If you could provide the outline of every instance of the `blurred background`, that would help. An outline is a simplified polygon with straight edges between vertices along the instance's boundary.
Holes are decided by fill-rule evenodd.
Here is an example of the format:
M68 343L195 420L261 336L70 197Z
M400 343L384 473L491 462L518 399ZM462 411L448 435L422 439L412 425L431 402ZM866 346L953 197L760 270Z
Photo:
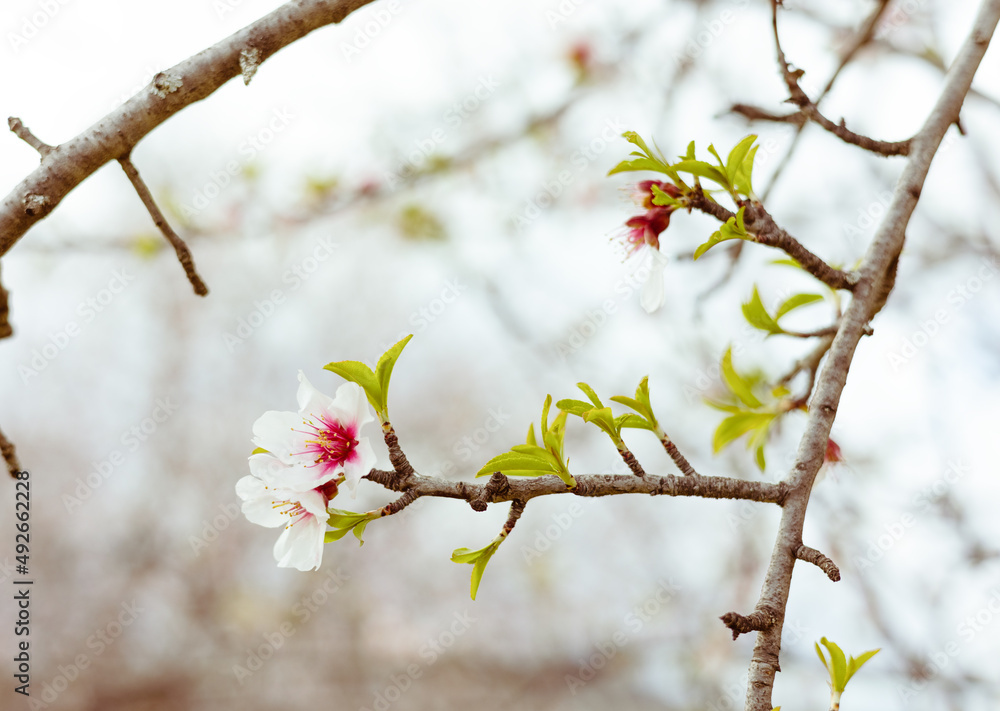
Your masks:
M3 708L112 709L270 709L309 705L341 709L741 709L753 635L733 641L718 616L753 609L773 544L778 508L734 502L639 497L535 499L488 567L476 601L468 599L470 567L448 561L453 548L485 546L504 524L506 504L477 514L461 501L425 500L368 527L363 548L351 537L326 547L320 571L277 569L271 550L278 531L252 526L240 515L233 484L246 474L252 423L266 410L294 410L298 369L330 395L342 381L321 368L334 360L374 360L404 334L415 333L394 372L391 409L401 443L418 472L468 480L490 457L521 441L547 395L573 398L582 379L604 396L631 393L646 374L660 421L700 473L778 481L791 465L806 416L791 414L769 444L763 474L740 442L714 456L710 439L722 416L702 399L722 396L718 359L732 345L736 367L778 379L811 345L752 330L740 312L756 284L769 308L812 280L772 261L781 254L748 245L737 257L723 244L694 264L690 253L718 226L702 215L676 214L667 234L666 305L650 316L638 304L643 267L625 256L620 237L636 175L606 175L631 149L619 134L634 129L673 157L691 140L726 151L748 132L760 134L754 183L779 223L826 260L851 267L863 254L903 165L842 144L816 127L748 123L728 110L739 101L780 113L787 94L775 63L769 4L758 1L379 1L281 51L262 66L248 88L237 80L163 124L136 147L132 158L192 252L211 295L199 299L118 166L104 166L3 257L15 336L0 342L0 423L32 477L32 703L13 694L13 594L1 595ZM909 232L896 290L857 354L833 434L844 455L814 491L804 539L839 562L844 580L834 585L814 566L795 569L774 700L786 710L824 708L829 692L812 644L825 635L853 654L882 647L845 694L844 709L995 709L1000 699L1000 526L996 517L1000 249L1000 52L988 52L963 111L963 137L953 127L933 167ZM275 0L183 0L167 3L7 1L1 13L0 114L20 117L40 139L56 145L80 133L169 67L271 11ZM863 134L898 141L919 129L972 22L977 2L888 2L865 46L840 71L821 108ZM823 90L877 2L788 2L781 18L784 48L813 98ZM571 421L566 446L574 473L625 472L604 435ZM0 140L0 176L5 194L35 167L38 154L10 133ZM675 472L656 442L635 431L627 439L649 472ZM357 512L381 506L396 497L370 483L335 504ZM834 314L828 302L788 317L802 331L826 326ZM13 527L6 524L0 556L5 587L14 577ZM368 432L384 467L389 459L374 426ZM12 521L13 493L5 497L3 520Z

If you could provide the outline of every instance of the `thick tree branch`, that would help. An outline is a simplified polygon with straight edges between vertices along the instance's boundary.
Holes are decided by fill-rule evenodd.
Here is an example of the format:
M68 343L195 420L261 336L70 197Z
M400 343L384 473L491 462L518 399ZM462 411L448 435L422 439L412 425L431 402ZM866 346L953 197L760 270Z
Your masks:
M557 476L544 476L532 478L508 478L495 473L487 484L476 484L428 476L415 475L404 482L392 471L373 469L365 478L393 491L414 491L417 495L466 500L476 508L480 502L486 504L517 500L525 502L539 496L563 494L591 497L632 494L687 496L717 499L739 499L782 505L788 492L787 484L743 480L724 477L702 476L646 475L642 477L631 475L576 475L577 486L571 490Z
M68 193L104 164L128 155L142 138L181 109L210 95L233 77L243 76L247 53L252 53L258 65L285 46L326 25L339 22L352 12L373 0L293 0L228 38L157 75L148 87L75 138L42 152L41 165L12 190L0 204L0 257L4 254L36 223L48 215ZM25 139L31 133L24 129L17 134Z
M787 603L796 553L800 546L805 514L814 480L823 462L830 433L855 351L880 300L884 301L884 289L904 244L906 227L914 210L933 158L949 126L958 120L962 105L1000 17L1000 0L983 0L971 32L947 75L942 92L924 125L914 138L907 163L900 178L886 216L878 229L859 270L861 276L820 375L812 400L806 430L800 443L797 460L786 481L793 487L784 506L775 544L757 608L782 611L775 625L759 633L750 665L746 711L770 711L772 707L771 693L778 662L784 611Z
M132 184L157 227L174 248L177 256L196 294L205 297L208 293L208 289L197 272L189 249L184 241L171 227L157 205L151 193L128 156L117 159Z

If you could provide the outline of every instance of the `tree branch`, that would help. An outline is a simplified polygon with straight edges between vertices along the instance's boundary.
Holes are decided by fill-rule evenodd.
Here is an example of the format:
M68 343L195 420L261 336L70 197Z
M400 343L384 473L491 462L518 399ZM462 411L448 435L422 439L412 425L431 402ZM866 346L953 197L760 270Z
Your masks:
M429 476L415 475L404 482L392 471L373 469L365 478L393 491L415 492L417 496L430 496L465 500L478 510L477 505L517 500L525 502L539 496L565 494L589 497L598 497L625 494L637 494L698 497L716 499L740 499L782 505L788 492L788 484L744 480L725 477L703 476L647 475L642 477L631 475L576 475L577 486L571 490L557 476L544 476L529 478L509 478L495 472L488 484L477 484Z
M801 544L795 553L796 558L813 564L820 568L834 582L840 581L841 577L838 566L828 557L817 550Z
M858 275L835 269L805 247L776 223L771 215L759 204L748 204L744 205L744 222L747 232L754 235L754 242L780 249L797 261L804 269L821 281L834 289L853 290ZM714 217L721 222L726 222L736 214L705 196L702 190L696 187L687 194L687 204L691 207Z
M746 711L772 711L771 693L778 664L784 611L787 603L796 553L800 546L805 514L813 482L823 461L830 433L854 353L889 278L889 274L903 247L906 227L914 210L933 158L949 126L958 119L962 105L1000 17L1000 0L983 0L971 32L953 64L939 98L921 130L914 136L908 160L896 188L885 218L879 227L859 270L861 276L819 378L795 464L786 481L793 487L784 505L778 533L757 609L767 608L781 611L775 626L759 632L750 664Z
M349 14L373 0L293 0L224 40L157 75L149 86L85 131L67 142L43 151L41 165L13 189L0 204L0 257L4 254L36 223L48 215L70 191L106 163L128 155L142 138L181 109L210 95L235 76L243 76L246 52L253 53L258 66L283 47L328 24L340 22ZM11 128L29 143L30 132L18 120L16 130L11 120Z
M0 431L0 453L6 463L9 473L13 478L21 469L20 464L16 454L15 446L8 440L2 431Z
M790 102L798 105L803 116L816 123L845 142L884 156L907 155L910 151L912 139L894 142L876 140L856 133L847 129L843 120L837 125L821 114L816 104L812 102L798 84L798 79L804 74L802 70L791 71L781 46L777 23L778 0L772 0L772 24L775 44L779 62L785 82L790 92Z
M9 321L9 305L8 303L9 295L0 278L0 339L7 338L13 335L13 329ZM3 266L0 266L1 271Z
M174 248L177 256L196 294L205 297L208 293L208 288L197 273L190 251L183 239L173 230L156 204L154 198L135 167L128 155L118 159L123 169L150 215L158 228Z

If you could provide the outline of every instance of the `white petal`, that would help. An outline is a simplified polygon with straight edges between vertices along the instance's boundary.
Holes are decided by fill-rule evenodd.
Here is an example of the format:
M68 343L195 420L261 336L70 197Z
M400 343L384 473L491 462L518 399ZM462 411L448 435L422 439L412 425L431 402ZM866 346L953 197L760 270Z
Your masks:
M300 413L317 413L329 408L334 401L328 396L317 390L306 377L303 371L300 370L298 374L299 383L300 383L297 393L297 400Z
M250 470L253 475L273 487L296 492L306 492L320 487L339 476L339 470L331 469L325 473L323 467L302 464L302 458L298 458L295 464L288 465L269 454L256 454L249 458Z
M374 420L364 391L357 383L348 382L340 386L337 391L336 397L328 411L331 414L340 415L336 418L347 428L353 428L355 432L360 432L361 427Z
M345 463L344 468L345 483L352 494L352 498L356 497L356 487L361 478L368 474L375 465L377 459L368 438L364 437L358 440L358 445L354 448L351 459Z
M669 259L657 249L651 249L650 273L642 287L640 301L643 309L648 313L653 313L663 306L665 298L664 269Z
M267 450L287 463L293 463L293 453L303 451L303 443L307 435L302 432L305 426L302 416L296 413L290 412L267 411L253 425L253 443L257 446Z
M314 516L304 516L292 525L285 528L275 545L273 551L279 567L293 567L301 571L318 569L321 563L323 550L325 530L325 519L321 520Z
M249 476L240 480L237 484L237 492L243 500L242 511L250 522L267 527L277 527L289 523L289 516L285 513L290 492L283 492L279 489L271 488L255 477Z

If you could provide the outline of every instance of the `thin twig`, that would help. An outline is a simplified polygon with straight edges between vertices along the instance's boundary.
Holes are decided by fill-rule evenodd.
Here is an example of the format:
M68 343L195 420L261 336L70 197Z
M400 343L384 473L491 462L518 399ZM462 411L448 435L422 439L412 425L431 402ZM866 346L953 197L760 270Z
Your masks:
M13 335L13 329L9 321L9 294L2 282L2 278L0 278L0 339L6 338ZM2 265L0 265L0 271L2 271Z
M0 429L0 453L6 463L9 472L12 477L16 477L17 473L21 470L20 464L16 454L15 446L9 441Z
M663 438L660 440L662 445L683 475L687 476L698 477L700 476L689 462L678 449L667 434L665 432Z
M157 227L174 248L176 254L196 294L203 296L208 295L208 289L197 272L189 249L184 241L171 227L157 205L151 193L127 154L118 160Z
M43 160L55 148L39 140L18 117L8 117L8 126L13 133L37 151Z
M781 249L794 259L807 271L821 281L834 289L853 290L856 280L856 275L834 268L809 250L776 223L772 216L761 205L748 203L744 206L744 222L747 232L753 235L756 243ZM687 204L691 207L714 217L721 222L726 222L736 214L718 203L706 197L701 189L696 187L687 194Z
M804 73L802 70L791 70L780 43L777 16L779 4L777 0L772 0L772 25L778 60L790 97L789 101L797 105L805 116L842 140L883 156L908 155L912 139L902 141L890 142L873 139L848 130L842 120L838 125L821 114L817 106L799 86L798 81Z
M841 575L838 567L831 559L817 550L801 544L795 552L796 558L813 564L820 568L834 582L840 581Z

